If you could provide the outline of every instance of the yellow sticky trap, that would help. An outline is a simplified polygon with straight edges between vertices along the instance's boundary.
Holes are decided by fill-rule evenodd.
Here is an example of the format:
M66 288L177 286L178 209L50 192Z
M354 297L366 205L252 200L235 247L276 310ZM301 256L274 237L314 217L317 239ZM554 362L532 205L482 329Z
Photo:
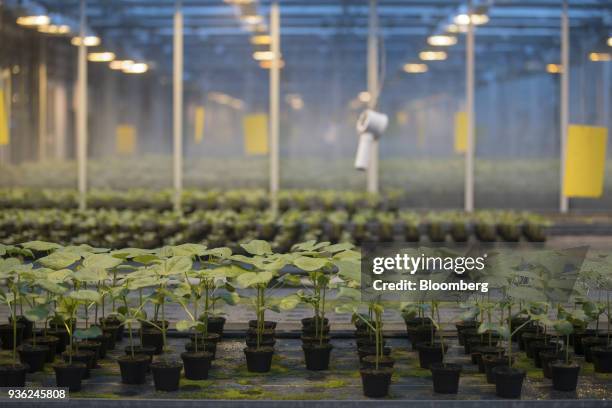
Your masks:
M467 150L467 134L468 120L466 112L461 111L455 114L454 123L454 149L456 153L465 153Z
M250 115L246 115L243 120L244 142L245 155L262 155L268 153L268 114L252 114Z
M603 127L599 127L578 125L570 125L568 128L568 135L565 168L563 182L563 194L567 197L585 197L596 198L601 197L603 191L607 136L607 128Z
M116 129L116 149L117 153L122 154L132 154L135 152L137 135L134 126L128 125L119 125Z
M198 106L195 108L194 127L194 140L197 145L202 141L204 133L205 123L205 108L202 106Z
M0 146L8 145L10 141L9 127L8 120L8 112L5 97L4 90L0 88Z

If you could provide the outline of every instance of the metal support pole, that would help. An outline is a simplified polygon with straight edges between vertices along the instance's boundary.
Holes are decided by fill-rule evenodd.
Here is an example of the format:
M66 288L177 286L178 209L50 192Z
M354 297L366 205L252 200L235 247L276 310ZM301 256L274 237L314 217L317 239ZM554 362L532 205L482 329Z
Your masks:
M279 171L279 120L280 98L280 61L281 57L280 52L280 15L278 2L276 1L271 5L270 16L271 50L273 54L273 60L270 72L270 140L270 203L272 213L276 216L278 209Z
M38 101L38 129L39 151L38 157L40 161L47 159L47 139L48 135L47 128L48 85L47 76L47 45L46 40L42 37L41 42L40 57L38 73L39 80Z
M566 165L567 143L569 119L569 77L570 73L569 58L569 28L568 5L567 0L563 0L563 5L561 21L561 65L562 69L561 74L561 104L560 109L561 155L560 160L561 164L560 173L560 213L567 213L569 209L569 201L568 197L564 195L563 186L563 182Z
M367 106L371 109L375 109L377 105L379 95L378 74L378 27L377 4L377 0L370 0L369 7L368 32L367 53L367 86L370 99ZM367 170L367 192L376 194L379 190L379 140L374 140L371 147L370 161Z
M467 142L465 158L465 167L464 210L469 213L474 212L474 153L475 149L474 126L475 115L474 110L474 96L475 90L474 67L475 63L474 36L474 26L471 21L472 9L472 5L470 0L468 10L468 14L470 17L467 29L466 46L466 103L467 125Z
M183 18L181 1L177 0L175 4L174 25L174 35L173 72L173 154L174 198L173 202L175 211L181 211L182 179L182 153L183 121Z
M78 178L79 202L79 210L86 210L87 177L87 143L88 139L87 130L87 114L88 110L87 97L87 51L84 39L86 35L86 0L81 0L80 5L80 36L81 40L78 51L78 56L77 111L76 123L77 133L77 156Z

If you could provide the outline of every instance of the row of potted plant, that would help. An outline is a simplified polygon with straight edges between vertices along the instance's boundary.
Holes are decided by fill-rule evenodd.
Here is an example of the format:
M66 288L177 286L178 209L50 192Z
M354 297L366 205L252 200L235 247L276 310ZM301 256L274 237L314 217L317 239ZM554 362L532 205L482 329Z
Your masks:
M480 212L469 216L459 212L436 213L361 211L352 215L345 211L310 211L290 210L275 218L270 212L253 210L238 212L227 210L197 211L187 215L172 212L140 211L92 210L84 212L56 210L6 210L0 213L0 239L7 243L16 243L36 239L40 239L67 244L79 244L83 243L112 248L130 247L148 248L192 242L203 243L210 247L229 246L236 252L241 251L240 244L255 239L271 241L276 252L287 252L294 244L307 240L322 240L332 242L351 242L358 245L365 241L380 241L384 242L401 241L463 242L474 238L484 242L498 241L515 242L522 240L539 242L545 240L546 219L529 213L502 213Z
M312 307L313 316L302 321L302 345L307 369L328 370L333 348L330 338L330 326L326 315L328 297L333 293L341 302L334 312L351 314L356 327L355 335L365 396L380 397L388 395L395 360L384 338L383 309L397 306L376 298L363 302L361 288L360 254L349 244L309 241L294 245L288 253L275 253L268 241L254 240L241 245L245 253L236 254L226 247L210 249L198 244L168 246L153 250L131 248L111 250L84 245L63 247L54 243L35 241L14 246L0 245L0 277L5 283L0 299L10 313L10 325L0 326L1 344L13 350L13 364L0 366L0 379L6 387L23 384L27 370L38 370L64 347L63 362L54 365L58 385L78 389L81 380L123 335L129 339L125 357L118 359L123 383L142 383L150 368L157 390L177 390L182 369L188 379L204 379L213 365L224 320L217 314L219 303L235 304L239 299L236 288L241 288L252 305L255 319L250 322L244 351L248 370L255 372L270 371L275 343L275 323L266 320L266 310L289 310L302 303ZM457 322L458 341L496 388L499 396L513 398L520 395L525 372L514 367L518 350L523 349L553 380L553 386L561 391L575 389L580 369L569 350L572 345L576 355L584 354L587 362L593 361L597 372L612 372L612 348L610 344L610 294L612 287L610 263L605 255L597 255L586 262L569 304L533 300L540 291L551 288L545 268L507 267L487 279L501 289L500 296L492 298L490 294L477 296L462 306L466 309ZM446 355L452 343L445 335L440 315L441 301L430 300L400 305L413 349L418 352L421 367L431 369L435 392L453 393L458 391L461 366L449 361ZM189 332L190 340L179 362L169 358L167 335L171 325L166 316L167 303L177 304L185 313L185 318L175 323L176 330ZM303 287L292 294L278 299L273 293L282 286ZM282 272L287 266L304 271L304 277ZM599 323L603 315L608 322L606 333L600 333Z

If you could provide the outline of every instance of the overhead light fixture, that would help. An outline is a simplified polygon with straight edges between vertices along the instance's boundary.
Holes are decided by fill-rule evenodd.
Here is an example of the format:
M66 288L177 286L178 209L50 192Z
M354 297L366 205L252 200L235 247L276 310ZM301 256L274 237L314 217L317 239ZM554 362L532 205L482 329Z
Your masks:
M460 26L465 26L469 25L470 21L474 25L483 25L489 22L489 17L485 14L471 14L471 20L470 15L466 14L460 14L454 17L454 23Z
M429 37L427 41L429 45L434 46L451 46L456 44L458 39L454 36L444 35L433 35Z
M134 63L130 66L122 69L123 72L127 74L142 74L147 72L149 67L146 63Z
M247 24L254 25L262 23L263 19L263 17L259 15L253 14L255 15L248 15L242 16L240 17L242 21L243 21Z
M88 54L88 60L92 62L109 62L114 60L116 55L112 52L93 52Z
M608 46L612 47L612 37L609 37L607 41Z
M450 33L464 33L467 31L467 27L463 25L451 24L450 24L446 27L446 31Z
M121 70L123 71L128 70L133 66L135 62L132 60L114 60L110 62L109 67L113 70Z
M85 36L84 39L83 44L87 47L92 47L100 45L101 41L99 37L95 36ZM71 44L75 46L80 46L81 44L81 37L77 36L71 39Z
M38 31L45 34L56 34L60 35L69 34L71 30L69 26L67 25L59 25L52 24L48 25L39 26Z
M563 72L563 68L562 65L558 64L547 64L546 69L547 72L551 74L559 74Z
M256 45L267 45L271 44L271 36L269 35L256 35L252 37L251 38L251 44Z
M51 21L50 17L45 15L34 15L32 16L22 16L17 18L16 23L21 26L30 27L35 27L49 25Z
M253 58L258 61L269 61L274 59L274 52L270 51L255 51L253 54Z
M403 66L403 68L404 72L409 73L424 73L428 71L428 67L426 64L418 63L408 63Z
M259 62L259 64L260 68L267 69L271 69L273 66L274 60L263 60ZM285 64L284 60L280 59L282 60L279 60L279 67L280 69L284 68Z
M285 98L286 101L290 106L293 110L302 110L304 106L304 103L302 98L300 94L287 94Z
M237 5L246 5L251 4L255 2L255 0L224 0L225 3Z
M423 51L419 53L419 57L421 60L428 61L437 61L446 60L447 58L447 53L444 51Z
M612 59L612 55L608 53L602 52L591 52L589 55L589 59L594 62L604 62L611 61Z
M370 102L371 98L371 96L369 92L367 91L363 91L358 94L358 100L363 103L367 103Z

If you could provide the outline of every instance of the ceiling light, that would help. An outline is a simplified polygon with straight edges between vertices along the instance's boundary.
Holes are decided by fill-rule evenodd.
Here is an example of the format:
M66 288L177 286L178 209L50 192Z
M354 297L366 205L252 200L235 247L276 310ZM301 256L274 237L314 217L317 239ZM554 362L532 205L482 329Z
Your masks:
M446 31L450 33L463 33L467 31L467 27L463 25L451 24L450 24L446 27Z
M419 53L419 57L421 60L428 61L433 61L446 60L447 58L447 53L444 51L423 51Z
M485 14L471 14L471 21L473 25L481 25L485 24L489 21L489 17ZM467 26L470 22L470 16L467 14L458 14L454 19L454 23L460 26Z
M38 27L38 31L45 34L66 34L70 33L70 27L67 25L59 25L52 24L48 25L45 25Z
M240 17L242 21L243 21L247 24L253 25L261 23L263 21L263 17L259 15L245 15L247 16L242 16Z
M114 60L115 58L115 54L111 52L96 52L92 53L88 53L88 60L92 62L109 62Z
M612 47L612 37L609 37L607 41L608 46Z
M269 35L256 35L252 37L251 38L251 44L256 45L267 45L271 44L271 36Z
M589 55L589 59L594 62L602 62L611 61L612 59L612 55L608 53L596 52L591 52Z
M428 67L426 64L416 63L408 63L403 66L403 68L404 72L409 73L424 73L428 71Z
M253 58L258 61L269 61L274 59L274 52L270 51L255 51L253 54Z
M100 38L96 36L85 36L83 42L86 47L89 47L98 46L101 42ZM80 46L81 44L81 37L77 36L78 37L73 37L71 40L71 44L75 46Z
M260 68L267 69L271 69L273 66L274 61L272 60L263 60L259 62L259 64ZM279 60L279 67L280 69L284 68L285 64L284 60Z
M146 73L148 70L148 65L145 63L133 63L132 65L127 68L122 69L123 72L127 74L139 74Z
M456 44L457 42L457 38L453 36L443 35L433 35L429 37L427 41L429 45L434 46L451 46Z
M559 74L563 72L563 68L562 65L558 64L547 64L546 69L547 72L551 74Z
M114 70L128 70L134 65L134 61L130 60L115 60L111 62L110 61L109 67Z
M363 91L359 93L358 97L359 101L363 103L367 103L370 102L371 98L371 97L370 93L366 91Z
M43 15L36 15L34 16L24 16L18 17L16 23L19 25L27 27L33 27L49 25L51 20L49 16Z

